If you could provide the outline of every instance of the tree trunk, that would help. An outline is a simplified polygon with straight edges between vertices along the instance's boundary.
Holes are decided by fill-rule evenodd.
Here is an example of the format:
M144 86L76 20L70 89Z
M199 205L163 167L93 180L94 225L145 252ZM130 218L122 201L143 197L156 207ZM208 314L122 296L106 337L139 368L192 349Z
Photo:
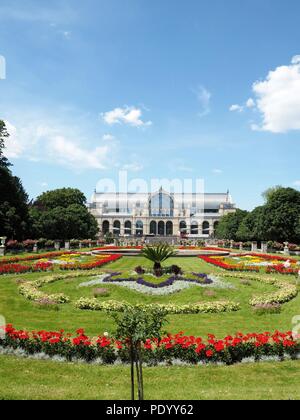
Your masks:
M135 386L134 369L135 355L133 345L131 341L130 344L130 350L131 368L131 398L133 402L135 399Z
M155 262L154 267L154 271L157 270L161 270L162 266L161 267L161 263L157 262Z
M143 401L144 399L144 391L143 374L143 363L142 358L141 347L139 347L138 352L139 367L140 387L140 400Z

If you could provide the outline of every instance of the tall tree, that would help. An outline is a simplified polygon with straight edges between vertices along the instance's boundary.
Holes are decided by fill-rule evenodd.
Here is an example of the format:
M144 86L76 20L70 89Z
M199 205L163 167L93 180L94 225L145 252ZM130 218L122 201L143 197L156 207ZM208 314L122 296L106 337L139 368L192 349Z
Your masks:
M98 225L96 220L89 212L86 206L86 199L83 193L77 189L65 188L44 193L36 199L30 211L33 235L36 238L41 237L45 237L49 239L85 239L94 238L98 231Z
M279 188L269 196L268 200L265 206L265 209L262 220L262 227L265 233L265 239L270 240L283 242L285 241L296 242L300 242L300 238L298 231L300 212L300 192L292 188Z
M0 167L7 167L11 166L11 165L3 153L4 152L5 142L9 137L9 133L8 132L4 121L0 120Z
M19 178L14 176L9 168L11 165L4 154L5 141L10 139L4 122L0 120L0 235L16 239L24 239L28 229L28 209L27 205L28 201L28 197Z
M234 240L236 241L240 239L238 236L238 231L241 224L244 219L248 214L248 213L249 212L238 209L235 213L231 213L224 216L220 221L217 228L216 233L216 237L220 239Z

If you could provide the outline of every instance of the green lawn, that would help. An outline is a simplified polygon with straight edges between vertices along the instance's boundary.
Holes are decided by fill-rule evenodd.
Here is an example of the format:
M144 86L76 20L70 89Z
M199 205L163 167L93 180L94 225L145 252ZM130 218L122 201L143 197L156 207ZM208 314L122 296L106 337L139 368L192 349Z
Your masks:
M299 383L300 371L300 362L285 362L281 363L268 363L240 365L225 367L210 366L206 367L145 368L145 393L146 399L184 400L188 399L197 400L226 399L230 400L235 399L255 400L300 399L300 387ZM27 360L4 356L0 356L0 399L70 399L74 400L87 399L99 399L118 400L130 398L129 367L106 367Z
M145 372L146 392L147 398L176 399L299 399L300 395L299 371L300 362L285 362L225 367L210 366L206 367L191 367L147 368ZM241 310L237 312L217 314L179 315L170 316L167 328L172 333L183 331L188 334L205 336L209 333L214 333L220 338L238 331L249 332L259 332L292 329L292 318L300 314L300 296L283 306L281 314L265 315L261 316L254 314L248 303L253 294L257 295L274 290L272 286L267 286L254 281L248 286L241 284L239 279L225 278L227 273L207 264L198 258L173 258L167 263L180 265L184 270L207 273L219 273L220 277L234 285L235 290L215 290L216 295L212 297L206 296L205 291L197 286L174 295L161 297L150 297L116 286L105 285L111 292L110 297L101 299L113 299L132 302L170 302L183 303L225 299L241 302ZM0 356L0 398L7 399L21 398L26 399L95 399L129 399L129 384L128 367L108 367L67 364L19 359L8 356ZM70 333L83 326L89 335L101 334L105 331L114 332L114 323L107 314L99 312L82 311L69 304L60 306L58 311L40 309L18 294L17 279L32 280L49 274L34 273L18 276L0 276L0 315L5 316L7 322L12 323L19 329L39 329L56 330L63 329ZM42 288L45 292L62 292L68 295L74 300L82 296L92 296L92 288L76 289L79 283L88 280L83 271L82 278L63 280ZM131 271L137 266L151 267L151 263L140 257L125 257L103 268L107 271ZM278 276L288 282L294 281L293 277Z
M112 291L109 298L102 298L134 302L174 302L181 303L196 302L205 300L228 299L241 302L242 308L239 312L216 314L182 315L170 316L168 328L171 332L177 332L182 330L189 334L201 335L205 336L209 333L214 333L220 337L240 331L247 332L258 332L277 329L288 330L292 328L292 318L300 313L300 296L283 306L281 314L259 316L254 313L248 302L252 295L272 291L273 287L254 282L249 286L241 285L239 279L228 279L229 282L236 286L237 290L215 290L216 297L205 297L205 290L198 287L193 287L174 295L163 297L150 297L116 286L104 286ZM0 276L0 313L6 318L7 322L12 323L18 328L31 329L64 329L71 332L80 327L85 328L88 334L95 335L114 329L113 322L107 314L80 310L74 308L72 304L61 305L58 312L38 308L18 294L16 279L35 279L46 274L37 273L18 276ZM58 282L43 288L43 290L51 292L64 292L74 299L83 296L92 296L92 289L85 288L77 290L76 286L87 278L83 277L75 280L66 280ZM211 273L218 272L216 268L210 266L197 258L176 258L167 263L181 265L184 270ZM126 257L106 267L106 270L115 271L129 270L134 269L137 265L150 266L152 264L139 257ZM285 276L286 281L293 281L291 277ZM226 278L226 273L219 271L222 277Z

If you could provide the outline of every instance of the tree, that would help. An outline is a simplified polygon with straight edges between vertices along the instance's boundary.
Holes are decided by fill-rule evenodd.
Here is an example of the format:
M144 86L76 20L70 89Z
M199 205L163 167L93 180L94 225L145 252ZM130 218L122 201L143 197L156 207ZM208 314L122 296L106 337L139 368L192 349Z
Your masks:
M270 188L269 188L264 192L263 192L262 196L264 199L266 203L270 200L275 193L283 188L283 187L278 185Z
M96 219L89 212L85 204L86 199L83 193L76 189L69 189L65 188L44 193L36 199L30 211L32 226L32 230L34 238L43 237L50 239L61 239L65 240L74 239L87 239L94 238L98 231L98 225Z
M142 251L142 256L151 261L154 262L154 270L161 270L162 267L161 264L168 259L176 255L173 247L172 247L167 244L158 244L160 245L152 246L146 246Z
M28 196L25 191L19 178L14 176L8 167L12 166L4 155L5 140L10 139L4 122L0 120L0 236L6 236L13 239L24 239L28 228Z
M216 230L216 237L220 239L234 240L237 241L241 238L238 237L238 231L241 224L244 219L248 214L248 213L249 212L238 209L235 213L231 213L224 216L222 218L220 221Z
M265 233L265 240L284 242L284 241L295 242L300 242L300 236L298 231L300 211L300 192L292 188L279 188L270 195L266 204L262 220L262 228Z
M135 401L135 369L136 371L136 375L138 387L138 399L142 401L144 398L143 363L143 346L148 340L161 339L163 326L166 322L166 313L163 309L159 308L144 310L137 307L128 306L121 315L117 314L112 315L117 325L117 329L115 334L116 338L122 342L127 348L129 352L131 368L131 399Z
M237 232L237 237L242 241L262 241L266 240L265 233L263 225L264 221L265 206L256 207L252 212L248 213L241 223Z
M81 191L77 189L67 188L62 188L64 189L59 189L46 192L42 194L37 198L35 202L35 206L40 208L49 210L54 209L58 207L67 208L72 205L85 206L87 201L85 196Z
M4 121L0 120L0 167L7 167L11 166L11 165L7 159L3 154L3 152L5 145L5 140L9 138L9 134L8 132L5 124Z

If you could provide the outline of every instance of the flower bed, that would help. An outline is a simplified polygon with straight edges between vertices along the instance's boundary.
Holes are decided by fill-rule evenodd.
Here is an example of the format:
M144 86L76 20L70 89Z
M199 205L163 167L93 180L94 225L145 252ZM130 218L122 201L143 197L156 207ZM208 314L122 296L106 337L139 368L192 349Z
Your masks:
M56 253L42 254L38 256L31 256L21 259L24 263L24 264L11 263L3 264L3 260L0 266L0 275L9 274L20 274L32 272L51 271L56 266L61 270L89 270L98 268L104 265L115 261L121 258L121 255L108 255L93 257L87 256L83 253L61 252ZM81 257L92 258L92 261L85 263L81 263L75 260ZM31 264L30 262L37 260L39 261L35 264ZM58 260L50 260L54 258L58 258ZM29 264L25 264L28 261Z
M0 265L0 275L11 274L21 274L29 272L38 272L49 271L53 269L53 264L49 262L45 262L43 264L42 262L32 265L10 264L8 264Z
M109 263L114 262L123 257L120 255L108 255L106 256L98 256L96 261L94 261L87 263L79 263L59 265L59 268L64 271L71 270L75 271L76 270L89 270L93 269L98 268Z
M219 268L230 271L243 272L243 271L259 273L263 268L268 275L273 272L277 272L281 274L297 274L300 268L298 265L298 261L294 259L278 256L274 256L266 254L261 254L251 253L249 254L234 254L229 257L207 256L199 256L200 259ZM290 267L285 267L287 263Z
M217 313L237 311L240 309L240 304L238 303L228 301L206 302L193 304L179 305L168 303L170 304L142 304L132 305L125 302L109 301L101 302L95 298L81 298L74 304L78 309L85 310L111 312L123 312L126 308L131 307L140 308L141 310L155 308L159 307L164 310L169 314L188 314L211 313Z
M80 284L79 287L88 287L105 284L114 285L130 289L139 293L155 296L165 296L180 292L192 286L206 288L216 288L227 289L232 288L232 285L224 282L217 277L199 273L191 273L195 278L188 278L189 274L177 276L173 275L160 283L154 283L146 280L142 277L128 277L124 278L118 277L123 273L115 273L105 274L96 279L86 282Z
M295 360L300 358L300 344L290 331L284 333L277 331L273 334L266 332L261 334L255 333L246 335L240 332L233 336L228 336L221 340L217 339L214 335L209 335L206 341L200 337L186 336L181 332L175 335L170 334L158 340L146 340L142 350L144 362L149 365L156 365L162 363L169 365L180 362L192 365L214 363L220 363L231 365L245 361L258 362L269 358L278 360L291 359ZM122 342L109 337L106 335L92 338L86 335L84 329L78 329L75 337L62 331L56 332L15 330L11 324L3 328L6 334L0 341L0 350L7 353L16 354L22 353L26 356L33 356L43 358L59 358L63 361L73 361L94 362L104 364L129 363L129 352L126 341Z
M28 262L45 259L50 259L64 255L67 255L74 254L74 252L70 252L60 251L59 252L55 252L40 254L27 256L25 257L20 257L4 258L0 259L0 266L2 265L15 263L24 262Z

